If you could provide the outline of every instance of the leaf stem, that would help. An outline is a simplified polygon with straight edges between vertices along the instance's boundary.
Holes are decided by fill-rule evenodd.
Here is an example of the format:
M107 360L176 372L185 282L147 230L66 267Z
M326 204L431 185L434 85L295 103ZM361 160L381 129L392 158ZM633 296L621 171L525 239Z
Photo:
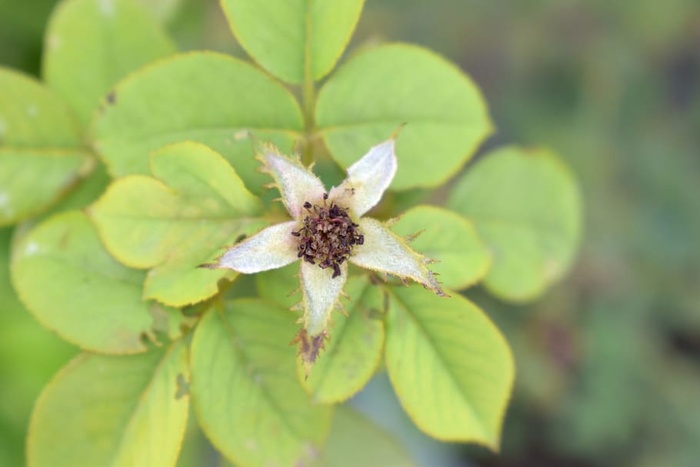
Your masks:
M302 156L302 161L306 166L315 161L314 153L313 134L315 130L314 112L315 108L315 91L311 63L311 25L312 27L310 2L307 2L305 24L304 65L303 74L302 100L304 119L304 146Z
M303 86L303 92L302 96L304 117L304 146L302 156L302 162L306 165L308 165L315 161L314 150L314 146L313 142L315 129L314 113L315 103L315 90L313 80L305 72L305 78Z

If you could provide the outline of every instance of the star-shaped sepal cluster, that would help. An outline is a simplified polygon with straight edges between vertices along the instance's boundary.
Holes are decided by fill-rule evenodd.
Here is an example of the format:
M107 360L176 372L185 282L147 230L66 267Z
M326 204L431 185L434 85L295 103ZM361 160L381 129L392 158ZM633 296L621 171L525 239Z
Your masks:
M395 140L392 138L368 150L367 154L347 169L347 177L341 184L327 191L318 177L297 158L289 158L270 145L258 145L258 157L262 163L262 170L270 175L281 195L281 199L292 219L266 228L249 238L229 248L211 267L232 269L242 273L254 273L282 267L300 259L300 286L303 296L299 308L303 309L302 329L294 341L299 343L300 354L308 368L314 363L327 337L332 310L343 307L339 300L348 275L348 263L385 275L394 275L404 281L411 280L419 283L440 295L444 294L432 272L427 267L431 260L412 250L405 239L392 232L386 223L363 216L380 201L396 172Z

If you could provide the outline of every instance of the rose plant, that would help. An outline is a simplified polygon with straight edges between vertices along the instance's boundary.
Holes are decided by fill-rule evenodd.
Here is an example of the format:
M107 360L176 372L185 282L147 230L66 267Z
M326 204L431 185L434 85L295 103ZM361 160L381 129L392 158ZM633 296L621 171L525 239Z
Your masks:
M233 33L253 62L214 52L178 53L154 12L130 0L64 0L57 6L46 31L42 82L8 69L0 69L0 225L5 225L13 286L27 310L44 326L83 350L44 388L32 415L27 448L29 466L174 465L178 458L191 405L198 425L224 457L239 465L338 465L339 439L382 444L382 437L366 437L368 427L342 404L363 388L377 371L386 371L404 410L422 431L440 440L479 443L496 450L514 378L514 364L508 344L486 314L465 297L464 290L478 284L502 300L532 300L565 274L575 254L580 228L580 200L574 180L562 161L547 150L510 147L493 150L462 170L494 128L478 88L460 69L430 50L401 42L361 47L342 57L363 7L363 1L221 0L221 6Z

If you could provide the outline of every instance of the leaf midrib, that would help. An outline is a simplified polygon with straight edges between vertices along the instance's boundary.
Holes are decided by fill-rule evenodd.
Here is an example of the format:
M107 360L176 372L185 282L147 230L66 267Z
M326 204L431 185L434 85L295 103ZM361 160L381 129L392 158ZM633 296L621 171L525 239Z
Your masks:
M407 122L412 128L414 125L431 124L445 126L456 126L463 127L465 123L470 123L474 119L468 118L457 120L451 120L440 118L430 119L423 116L419 118L412 118L404 116L400 117L398 116L395 118L385 118L375 119L373 118L361 121L354 122L340 123L331 125L321 126L314 131L315 134L322 135L333 132L351 130L360 127L379 125L391 125L395 126L403 122Z
M286 411L281 410L270 393L267 384L256 385L248 378L246 378L252 386L259 388L259 392L272 409L289 433L298 441L304 441L306 437L298 433L296 429L286 417L280 414L286 414ZM216 310L222 320L230 342L236 339L236 334L232 328L231 324L226 318L224 310ZM230 348L237 354L243 363L255 363L255 361L250 359L246 352L243 350L243 346L230 345Z
M99 268L87 267L80 262L67 260L67 257L60 254L50 253L42 253L36 257L50 262L57 263L61 266L71 268L80 273L87 273L91 276L97 276L109 281L118 282L133 287L139 287L143 281L140 280L132 280L122 277L115 276L110 274L106 274L104 268Z
M121 467L114 464L114 459L119 457L126 434L131 426L134 422L134 418L139 407L143 404L147 394L152 387L157 376L159 376L161 370L165 363L169 358L171 354L176 347L178 343L177 340L164 354L154 369L151 377L147 379L146 384L143 390L139 392L139 396L136 402L133 406L124 428L121 433L110 458L111 460L110 464L114 467Z
M414 314L410 312L410 308L393 291L389 286L384 289L395 299L397 303L404 311L406 316L410 317L413 321L418 329L425 339L430 345L438 359L449 376L453 386L456 387L457 391L463 398L465 402L465 407L467 407L473 416L473 418L478 424L479 430L486 439L490 439L491 437L489 432L484 425L480 417L476 411L472 406L471 402L466 402L470 399L464 391L458 381L450 365L446 361L444 356L437 350L439 348L435 345L435 341L422 323Z
M218 204L224 209L230 209L233 211L241 211L246 214L252 214L262 209L259 199L249 192L233 167L221 158L213 157L210 161L210 170L215 165L222 165L221 172L228 172L233 180L231 185L227 187L216 186L217 177L197 170L193 170L189 171L190 176L204 187L204 191L209 191L219 202ZM196 204L198 198L206 198L198 193L195 187L189 194L187 188L172 188L186 204ZM160 176L156 175L159 171L154 159L151 159L152 167L153 177L167 187L171 187L178 184L171 181L167 175ZM242 207L234 205L226 194L233 195L229 198L240 198ZM190 193L194 195L195 200L188 199ZM187 164L179 166L187 171ZM245 209L245 204L249 204L249 209ZM227 188L230 193L225 193ZM215 156L212 152L209 156Z

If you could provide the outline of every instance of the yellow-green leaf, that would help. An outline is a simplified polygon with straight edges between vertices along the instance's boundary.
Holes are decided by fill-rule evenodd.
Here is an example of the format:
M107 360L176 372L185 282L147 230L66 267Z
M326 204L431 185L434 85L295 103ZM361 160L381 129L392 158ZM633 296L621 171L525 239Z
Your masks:
M0 155L0 225L11 224L41 212L57 200L91 170L94 161L82 147L80 132L72 114L60 97L32 78L11 70L0 68Z
M484 281L487 288L501 298L519 301L535 298L548 286L566 273L575 255L581 228L581 201L577 186L567 167L553 154L545 150L524 150L514 147L507 147L487 154L458 181L449 199L449 206L473 222L479 234L491 251L494 263Z
M100 200L92 206L91 213L108 250L121 262L135 268L150 269L145 285L144 295L172 306L182 306L206 299L218 291L217 282L224 277L233 277L234 273L227 270L214 270L197 267L204 263L210 262L223 253L222 247L233 243L242 235L251 234L266 224L260 217L262 203L244 187L235 170L218 154L200 143L184 142L167 146L151 155L153 178L137 175L125 177L114 182Z
M433 206L423 205L412 208L401 216L398 221L392 225L392 230L401 235L411 238L417 235L410 245L417 252L437 261L429 267L437 276L439 281L444 287L452 289L463 289L481 280L487 274L491 259L489 251L480 239L471 223L459 215L444 209Z
M48 330L42 327L30 315L20 303L11 285L9 269L11 230L3 227L0 231L0 367L2 371L2 385L0 401L0 424L2 431L0 438L0 466L25 466L24 441L32 407L42 388L59 368L63 366L76 352L76 348L70 345Z
M245 50L265 69L280 79L292 83L300 83L306 79L319 80L331 70L340 57L348 42L361 13L364 0L222 0L221 4L233 32Z
M180 341L163 350L154 350L138 356L120 357L82 354L62 369L45 389L36 404L29 429L28 446L28 466L33 467L93 467L97 466L164 467L175 465L184 433L188 414L189 398L186 386L189 379L186 346Z
M54 216L43 222L21 238L13 250L12 267L12 277L15 288L23 303L42 325L54 331L68 341L93 352L124 354L144 351L143 335L152 332L153 319L151 306L141 298L144 273L126 268L111 257L104 249L91 222L84 214L76 211L69 211Z
M302 298L299 275L300 271L299 263L295 262L285 267L262 272L254 275L256 287L259 296L278 304L286 308L290 308L300 302Z
M73 210L82 210L97 200L104 192L111 181L104 165L99 160L95 160L95 167L88 177L63 197L49 209L42 214L38 219L42 219L62 211ZM33 217L32 222L38 220Z
M386 324L386 339L385 360L390 380L404 409L418 427L431 436L444 441L477 442L497 451L503 418L514 380L514 364L508 344L495 326L481 310L464 298L456 294L449 298L440 297L418 287L391 288L391 302Z
M295 314L264 301L253 299L243 299L227 303L224 310L211 309L197 327L192 345L192 383L191 388L195 412L204 431L212 442L230 461L242 466L276 465L283 466L305 465L321 450L330 426L331 407L313 404L297 380L295 372L296 349L288 344L296 332Z
M182 8L183 0L137 0L137 3L147 10L151 16L161 23L167 23L176 18L181 8Z
M249 64L222 54L208 52L182 54L156 63L130 75L118 84L93 122L92 131L95 146L113 175L148 174L149 153L167 144L188 140L204 143L223 155L234 167L252 191L262 193L262 185L269 182L269 178L258 172L259 162L255 160L252 145L246 135L249 130L288 153L302 129L302 115L296 100L285 88L264 73Z
M158 23L139 5L130 0L63 0L56 8L49 21L47 28L42 72L47 85L56 90L72 107L83 124L88 124L100 100L116 82L130 72L152 61L174 53L175 47Z
M405 44L390 44L370 49L357 54L339 68L320 91L316 109L316 122L333 158L344 167L348 167L377 142L385 140L401 126L405 124L397 140L396 153L399 161L398 170L391 187L400 190L417 187L432 187L442 183L455 174L471 157L480 144L491 133L491 124L484 101L478 88L459 68L433 52L419 47Z

